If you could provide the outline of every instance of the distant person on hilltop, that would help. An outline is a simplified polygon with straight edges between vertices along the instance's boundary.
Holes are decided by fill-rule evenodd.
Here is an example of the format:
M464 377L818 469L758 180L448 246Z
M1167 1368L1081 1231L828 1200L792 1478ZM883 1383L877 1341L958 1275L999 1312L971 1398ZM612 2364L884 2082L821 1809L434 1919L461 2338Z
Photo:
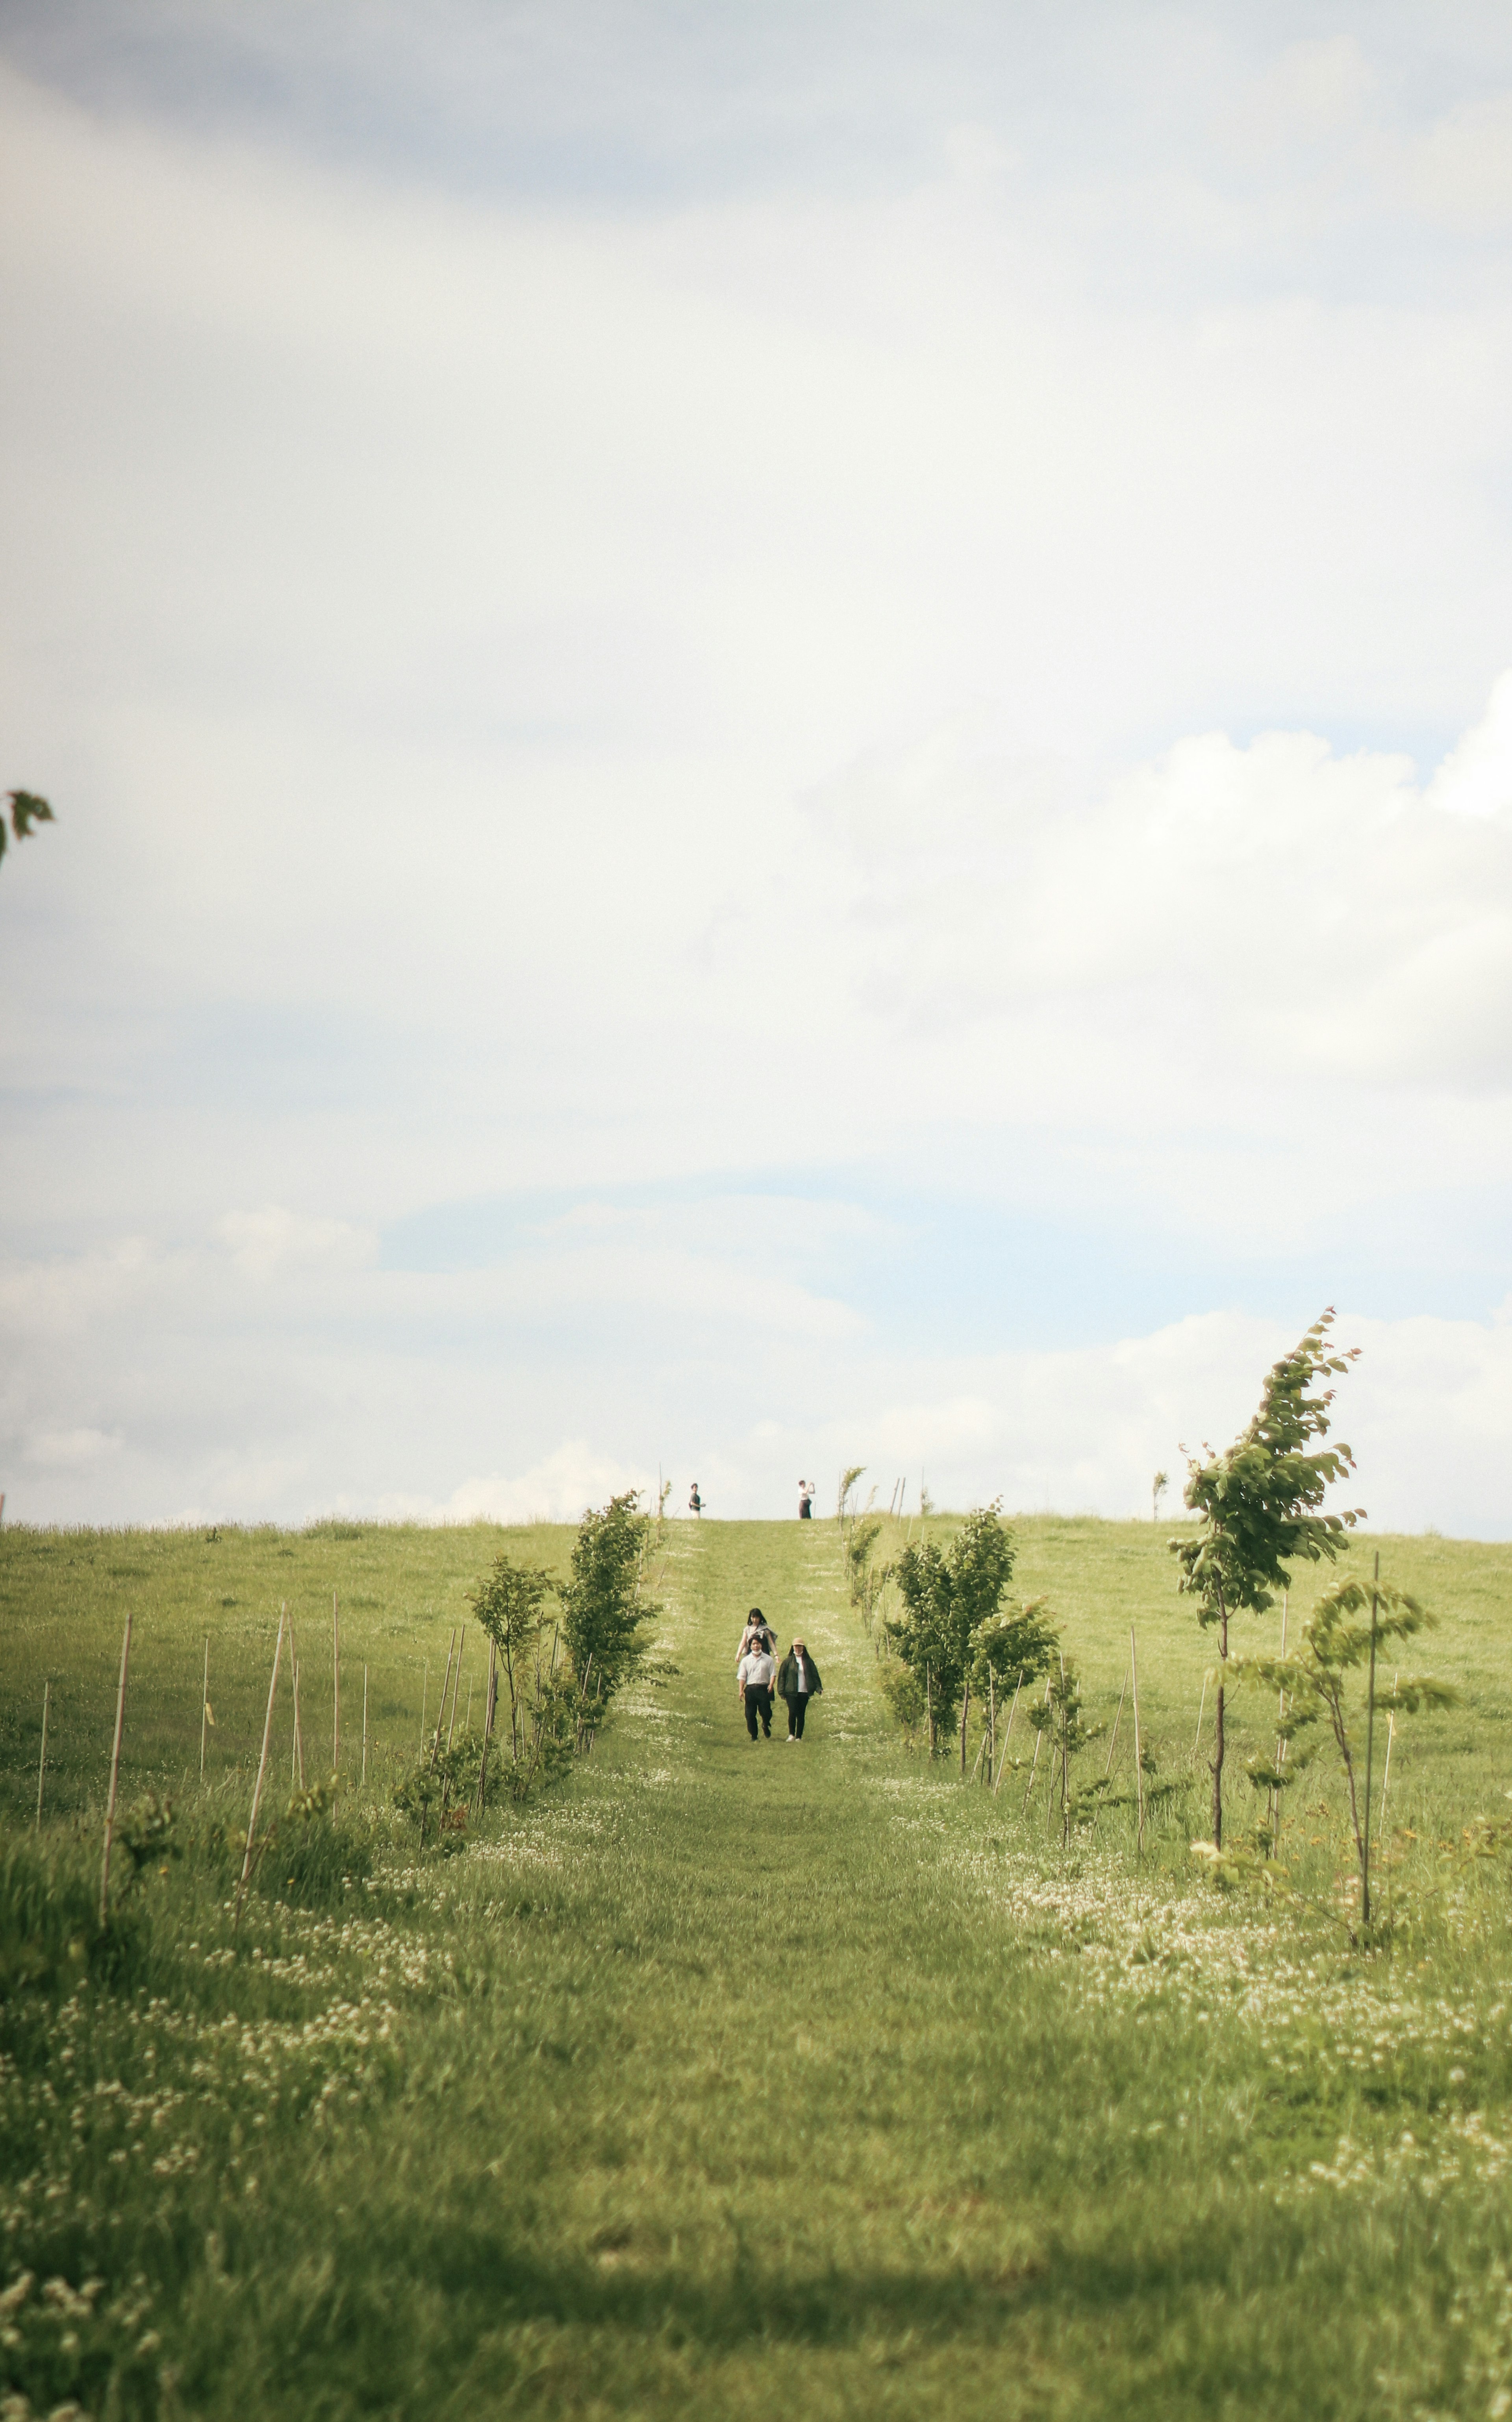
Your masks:
M801 1478L798 1484L798 1518L806 1520L812 1518L812 1505L814 1491L814 1485Z
M753 1647L743 1654L737 1666L737 1684L750 1740L754 1745L758 1737L758 1721L766 1738L771 1738L772 1684L776 1670L774 1659L765 1649Z
M697 1516L701 1517L702 1502L698 1483L695 1479L689 1491L688 1509Z
M777 1675L777 1691L787 1703L789 1722L788 1742L803 1738L806 1711L810 1697L820 1694L823 1687L817 1668L809 1655L804 1641L795 1639Z

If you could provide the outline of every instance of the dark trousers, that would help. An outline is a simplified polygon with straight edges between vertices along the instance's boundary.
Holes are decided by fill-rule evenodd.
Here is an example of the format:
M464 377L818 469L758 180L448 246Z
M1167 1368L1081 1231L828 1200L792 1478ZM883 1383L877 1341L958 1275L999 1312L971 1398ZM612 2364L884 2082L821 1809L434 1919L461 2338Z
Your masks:
M747 1684L744 1693L744 1706L748 1734L753 1742L757 1738L758 1719L766 1737L771 1738L772 1695L770 1687Z
M801 1738L803 1735L806 1711L810 1693L795 1693L787 1698L790 1737Z

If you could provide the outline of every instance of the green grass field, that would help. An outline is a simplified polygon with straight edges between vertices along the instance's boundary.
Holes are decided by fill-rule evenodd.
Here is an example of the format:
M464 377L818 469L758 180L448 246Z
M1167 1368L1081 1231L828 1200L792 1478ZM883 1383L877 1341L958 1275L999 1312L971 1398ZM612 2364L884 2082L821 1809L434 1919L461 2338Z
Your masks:
M1163 1529L1047 1518L1021 1522L1017 1589L1049 1593L1098 1711L1111 1717L1135 1625L1143 1731L1179 1791L1153 1821L1142 1861L1124 1809L1062 1851L1041 1785L1024 1811L1025 1768L994 1797L906 1746L882 1706L874 1654L843 1596L834 1524L671 1525L654 1557L667 1687L638 1687L563 1783L527 1808L491 1814L459 1855L420 1854L387 1794L415 1748L469 1588L499 1546L564 1571L572 1533L327 1526L304 1533L0 1534L7 1674L0 1748L10 1910L41 1927L38 1859L83 1908L94 1875L123 1615L135 1619L122 1794L172 1791L190 1849L131 1894L115 1972L77 1985L66 1957L4 2005L4 2361L37 2414L393 2415L1496 2416L1512 2412L1512 1936L1496 1826L1508 1817L1512 1549L1391 1537L1355 1546L1443 1618L1421 1661L1460 1686L1460 1706L1405 1729L1393 1747L1385 1947L1350 1948L1342 1791L1327 1765L1294 1795L1285 1849L1307 1909L1221 1896L1193 1869L1205 1785L1191 1744L1208 1650L1174 1587ZM332 1591L342 1604L343 1773L355 1778L367 1665L370 1782L346 1822L370 1871L328 1885L269 1864L233 1937L227 1874L208 1845L214 1817L245 1819L280 1601L295 1620L307 1773L330 1766ZM827 1681L802 1746L747 1742L731 1673L744 1609L761 1602L786 1640L805 1632ZM43 1679L52 1682L46 1826L32 1848ZM1256 1701L1234 1747L1233 1817L1251 1816L1238 1765L1268 1730ZM199 1789L200 1678L207 1634L215 1724ZM279 1808L290 1793L288 1691L276 1726Z

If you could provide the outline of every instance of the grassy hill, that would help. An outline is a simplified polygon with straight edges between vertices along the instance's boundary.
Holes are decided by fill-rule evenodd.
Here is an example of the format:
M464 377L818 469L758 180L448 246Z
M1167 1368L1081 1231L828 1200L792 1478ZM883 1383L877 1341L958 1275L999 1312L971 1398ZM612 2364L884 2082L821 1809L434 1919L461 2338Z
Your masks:
M1496 1821L1505 1815L1512 1551L1425 1538L1368 1543L1444 1620L1424 1661L1460 1685L1463 1703L1394 1744L1391 1947L1361 1956L1330 1909L1346 1865L1338 1784L1321 1770L1287 1820L1313 1914L1215 1895L1187 1857L1204 1785L1191 1746L1207 1655L1151 1526L1026 1519L1016 1587L1049 1593L1099 1712L1111 1718L1136 1626L1143 1727L1177 1792L1136 1857L1126 1811L1063 1851L1023 1767L993 1796L907 1749L882 1707L873 1650L843 1596L834 1524L670 1525L657 1559L666 1688L637 1690L562 1785L526 1809L491 1815L460 1856L423 1855L388 1806L475 1580L498 1547L564 1570L571 1533L329 1526L303 1533L0 1535L7 1670L0 1769L9 1817L7 1924L40 1928L30 1837L44 1676L53 1684L48 1795L55 1895L88 1892L125 1609L135 1618L123 1792L173 1788L195 1846L165 1876L148 1872L112 1978L75 1986L64 1956L4 2011L5 2278L34 2277L8 2315L10 2372L39 2414L74 2396L90 2414L724 2415L1479 2415L1511 2412L1512 1950ZM269 1871L233 1938L225 1873L206 1848L214 1818L246 1812L279 1601L295 1616L307 1772L330 1765L331 1592L341 1597L345 1774L356 1773L363 1665L368 1667L370 1871L327 1890ZM748 1743L731 1672L749 1604L812 1645L827 1684L800 1747ZM215 1726L198 1790L200 1679L207 1634ZM289 1796L289 1700L281 1693L276 1750Z

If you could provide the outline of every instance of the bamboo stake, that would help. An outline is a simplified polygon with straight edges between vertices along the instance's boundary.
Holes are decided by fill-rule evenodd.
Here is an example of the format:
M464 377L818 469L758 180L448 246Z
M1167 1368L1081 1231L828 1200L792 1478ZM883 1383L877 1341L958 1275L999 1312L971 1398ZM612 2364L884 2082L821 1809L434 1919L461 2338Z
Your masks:
M983 1766L984 1753L987 1745L987 1737L985 1729L970 1769L969 1783L974 1784L979 1768Z
M265 1721L264 1732L236 1903L236 1921L239 1925L240 1911L249 1874L254 1838L269 1748L286 1614L286 1602L281 1608Z
M431 1764L433 1769L439 1753L442 1728L445 1719L447 1692L450 1678L453 1654L456 1641L456 1629L453 1626L449 1641L448 1659L439 1706L437 1724L435 1728L432 1746Z
M960 1728L960 1769L962 1779L966 1780L966 1752L968 1719L970 1696L970 1686L969 1676L964 1685Z
M1385 1840L1386 1805L1394 1722L1394 1709L1389 1713L1388 1727L1388 1737L1385 1754L1379 1824L1381 1836ZM1394 1697L1399 1679L1399 1671L1394 1674L1393 1688Z
M1037 1770L1038 1758L1044 1737L1042 1728L1036 1728L1035 1745L1031 1773L1020 1813L1021 1816L1026 1813ZM1046 1705L1049 1702L1050 1683L1047 1681Z
M46 1751L50 1697L50 1677L44 1680L44 1699L41 1728L41 1742L39 1765L39 1782L36 1822L39 1831L42 1820Z
M1284 1686L1278 1689L1278 1728L1273 1763L1278 1772L1284 1761L1286 1744L1279 1729L1285 1720L1285 1693ZM1273 1858L1276 1854L1279 1838L1281 1805L1278 1785L1272 1785L1269 1794L1271 1816L1269 1855ZM1280 1655L1284 1659L1289 1609L1289 1589L1284 1591L1283 1617L1281 1630Z
M1144 1816L1141 1731L1138 1700L1136 1644L1134 1630L1131 1625L1130 1637L1130 1670L1137 1791L1138 1821L1137 1842L1139 1853L1142 1856L1142 1841Z
M363 1670L363 1717L361 1785L365 1788L368 1756L368 1720L369 1669L365 1662Z
M1195 1759L1200 1741L1201 1730L1205 1706L1205 1696L1209 1676L1208 1673L1205 1671L1202 1687L1196 1730L1194 1734L1192 1754Z
M1105 1765L1105 1780L1110 1774L1124 1704L1127 1687L1127 1668L1121 1686L1120 1695L1107 1761Z
M305 1777L299 1700L300 1663L296 1657L292 1662L293 1736L293 1753L298 1789L303 1792L305 1788Z
M428 1702L428 1659L422 1660L422 1707L419 1746L422 1754L425 1740L427 1706Z
M449 1755L451 1749L454 1732L466 1627L465 1623L461 1630L456 1665L456 1672L452 1694L451 1717L447 1738L447 1745Z
M997 1777L994 1786L994 1797L1000 1792L1008 1752L1015 1714L1022 1686L1022 1675L1019 1675L1004 1731L1002 1750L998 1765Z
M206 1757L207 1731L209 1712L208 1691L208 1669L210 1640L207 1634L205 1641L204 1663L202 1686L202 1717L199 1770L201 1786L204 1783Z
M469 1675L469 1691L467 1706L465 1717L465 1738L470 1736L471 1719L471 1706L474 1684L473 1677Z
M1371 1609L1370 1658L1368 1687L1368 1708L1362 1866L1362 1922L1366 1927L1370 1922L1370 1840L1374 1736L1376 1710L1376 1676L1378 1636L1379 1554L1378 1549L1375 1556Z
M984 1738L987 1754L984 1775L984 1785L990 1783L996 1756L996 1730L995 1673L989 1665L988 1674L988 1691L989 1702L987 1730Z
M333 1590L333 1773L339 1773L340 1761L339 1637L338 1594Z
M100 1911L101 1923L105 1923L108 1912L109 1872L117 1801L133 1617L127 1613L124 1632L104 1832Z

